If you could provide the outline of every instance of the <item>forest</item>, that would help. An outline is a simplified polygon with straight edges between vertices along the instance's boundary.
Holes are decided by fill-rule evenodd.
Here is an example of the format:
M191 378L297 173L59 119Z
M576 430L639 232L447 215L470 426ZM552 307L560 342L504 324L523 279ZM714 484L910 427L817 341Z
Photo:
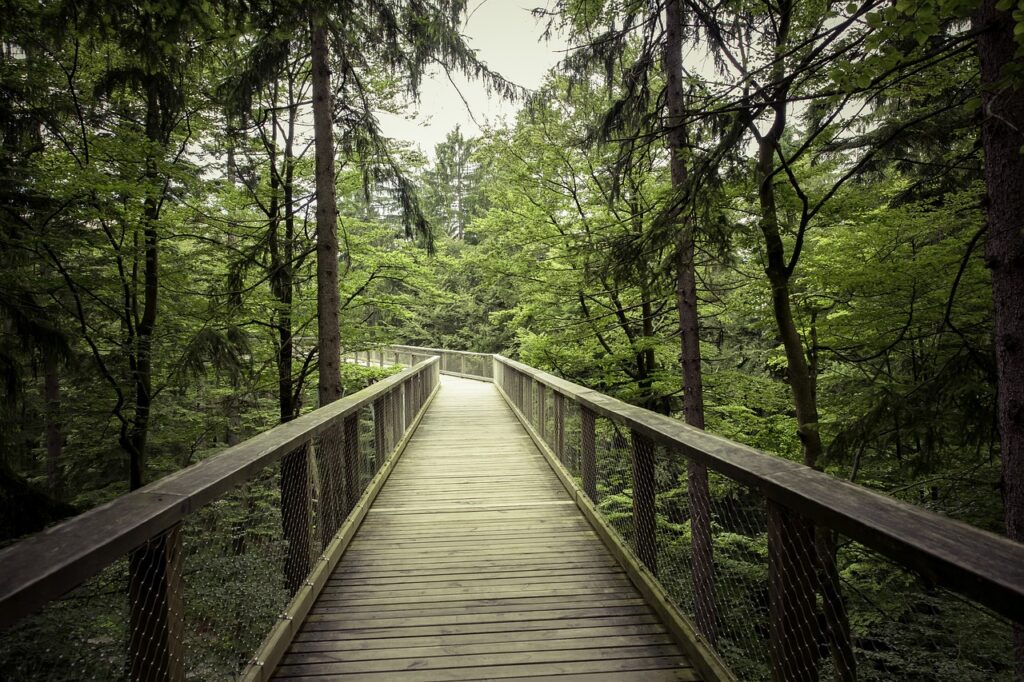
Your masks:
M460 31L470 4L462 0L352 0L342 3L247 0L3 0L0 17L0 546L146 485L395 372L341 363L342 355L395 343L499 354L628 402L1013 539L1024 537L1024 5L1014 0L556 0L534 11L539 30L566 36L571 47L535 92L509 81L478 58ZM438 69L467 76L521 107L515 118L471 135L457 127L431 153L385 137L377 115L416 110L423 78ZM881 679L1022 679L1024 629L1015 631L1018 666L979 626L972 634L984 660L937 655L933 644L907 645L898 661L862 642ZM869 559L845 578L867 584L884 614L903 608ZM606 480L609 513L630 491ZM704 476L713 498L734 494Z

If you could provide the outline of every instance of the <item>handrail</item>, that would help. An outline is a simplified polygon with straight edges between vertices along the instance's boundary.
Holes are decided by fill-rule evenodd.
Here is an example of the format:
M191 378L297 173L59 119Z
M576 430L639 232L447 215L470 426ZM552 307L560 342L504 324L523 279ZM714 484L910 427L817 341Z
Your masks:
M0 631L9 627L47 602L59 597L146 541L172 528L200 508L241 484L253 479L258 472L397 387L425 373L440 362L432 356L424 362L384 379L365 389L258 435L215 456L186 468L26 539L0 551Z
M440 358L439 371L443 374L492 382L494 370L493 354L465 351L456 351L437 348L392 344L352 351L351 353L358 361L361 354L365 357L364 363L371 364L378 362L382 365L389 361L389 356L395 363L404 364L404 356L408 356L410 364L414 364L417 358L433 355Z
M825 525L918 572L930 580L962 594L1015 621L1024 617L1024 545L1012 540L833 477L799 463L793 462L690 426L678 420L621 401L496 354L495 361L524 374L601 415L624 424L663 445L682 449L685 455L730 478L760 490L769 499Z
M386 348L403 349L401 350L422 351L459 355L474 356L490 358L494 357L494 354L488 353L445 349L429 347L425 347L397 344L390 344Z

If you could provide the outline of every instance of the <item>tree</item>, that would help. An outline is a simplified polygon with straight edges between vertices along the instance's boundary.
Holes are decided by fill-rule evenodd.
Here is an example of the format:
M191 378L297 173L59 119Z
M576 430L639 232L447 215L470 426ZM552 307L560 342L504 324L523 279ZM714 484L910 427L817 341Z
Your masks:
M1020 231L1024 218L1024 80L1020 71L1022 23L1015 13L1011 14L1008 3L982 0L974 21L979 30L977 42L981 73L983 122L982 126L989 219L985 256L992 275L995 310L995 344L999 386L998 405L1003 476L1003 491L1007 536L1024 542L1024 240ZM1024 625L1015 627L1016 679L1024 679Z

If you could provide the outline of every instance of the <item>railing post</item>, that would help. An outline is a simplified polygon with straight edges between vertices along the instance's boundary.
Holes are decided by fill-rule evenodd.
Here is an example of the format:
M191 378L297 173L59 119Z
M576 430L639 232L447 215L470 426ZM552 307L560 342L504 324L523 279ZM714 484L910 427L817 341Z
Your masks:
M542 441L546 441L546 405L545 386L542 382L537 382L537 404L538 410L537 427L537 431Z
M655 470L654 446L652 441L635 430L631 430L631 459L633 479L633 516L636 554L641 561L653 574L657 575Z
M687 471L688 497L693 555L692 564L692 576L694 600L694 618L697 628L712 646L717 646L717 624L714 577L713 552L711 529L711 505L707 467L691 458L687 457Z
M770 618L769 629L769 648L772 682L816 682L818 678L818 660L814 526L810 520L772 500L768 500L768 569Z
M564 404L565 400L564 396L556 391L554 394L554 406L555 410L554 419L554 447L555 453L559 460L564 464L565 426L565 413Z
M404 390L404 409L403 434L407 432L410 427L414 417L413 410L413 388L409 380L403 384Z
M152 539L132 552L129 559L129 679L159 682L179 682L185 680L183 634L183 552L179 524L158 538Z
M459 354L460 364L459 362L460 369L460 373L464 374L466 373L465 366L466 361L466 357L467 356Z
M594 412L585 406L581 405L581 472L584 490L592 502L597 503L597 477L596 454L596 416Z
M392 389L388 394L385 408L386 412L387 427L390 435L389 444L389 451L394 448L404 434L400 433L399 425L402 415L401 404L402 390L401 385Z

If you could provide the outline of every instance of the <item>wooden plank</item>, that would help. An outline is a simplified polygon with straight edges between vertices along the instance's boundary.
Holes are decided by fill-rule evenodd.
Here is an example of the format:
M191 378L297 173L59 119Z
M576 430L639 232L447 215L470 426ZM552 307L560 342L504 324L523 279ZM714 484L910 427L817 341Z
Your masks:
M543 642L551 640L587 640L611 637L642 635L665 635L666 631L658 622L642 624L620 624L608 626L579 627L575 628L505 631L474 633L454 633L412 636L296 641L291 648L292 653L327 651L357 651L381 649L404 649L408 647L432 647L465 644L501 644L515 642Z
M619 635L566 639L552 639L458 644L452 643L429 646L403 646L401 655L409 658L483 654L494 653L509 653L535 651L563 651L597 649L609 647L650 646L671 644L671 638L665 633L641 635ZM303 664L368 660L378 660L390 654L385 649L364 649L355 651L320 651L291 653L281 662L285 664Z
M283 661L277 673L283 677L309 675L335 675L370 672L417 670L440 670L464 668L478 668L543 663L559 663L568 664L582 662L590 665L605 660L651 658L674 658L675 667L689 667L678 654L675 645L612 646L596 649L535 650L510 652L491 652L483 654L449 655L392 658L373 660L338 660L313 663L290 663Z
M354 674L348 679L367 680L398 680L402 682L418 682L518 678L523 676L582 674L617 672L624 671L673 669L690 671L690 677L684 679L695 680L699 679L682 656L664 656L660 657L630 658L590 661L550 662L527 664L512 664L501 666L460 667L435 670L420 670L412 669L407 671L389 670L382 672L376 671ZM278 679L308 680L322 682L324 673L314 673L313 676L298 675L294 676L283 675Z
M399 637L443 634L447 635L477 633L493 633L504 635L513 632L519 632L656 624L661 624L654 614L607 617L577 617L558 620L547 619L518 621L513 629L503 622L477 623L465 623L442 626L368 627L353 629L323 627L316 629L303 628L295 636L295 641L310 641Z
M608 599L599 599L590 594L586 600L563 601L534 590L511 593L516 595L527 594L536 595L529 599L516 598L505 600L514 603L482 603L498 599L447 599L439 601L404 604L380 604L374 603L363 606L349 604L319 603L309 616L321 616L325 619L340 614L346 621L369 617L396 621L421 617L468 616L514 613L519 614L542 615L547 613L601 609L616 609L615 612L633 611L633 606L646 606L640 597L623 597L619 595L608 595Z
M581 572L578 567L550 568L541 567L526 571L514 570L519 567L506 565L502 570L488 571L476 571L469 573L445 572L445 574L384 576L377 575L336 577L331 579L327 584L342 587L365 585L379 586L390 585L403 585L411 583L427 583L445 581L491 581L513 578L536 582L552 577L579 576ZM588 568L586 575L591 577L613 575L624 575L617 565L601 567Z
M565 595L551 595L538 588L535 596L518 596L503 598L488 597L468 600L450 600L434 601L397 599L392 601L374 599L370 600L355 600L336 607L348 609L350 614L363 612L378 613L401 611L415 611L427 609L435 609L439 612L452 609L465 609L471 612L489 610L512 610L518 607L538 607L544 604L548 608L561 608L582 603L597 607L618 605L636 599L618 592L608 595L604 598L591 592ZM318 603L318 608L326 609L339 603L323 601Z

